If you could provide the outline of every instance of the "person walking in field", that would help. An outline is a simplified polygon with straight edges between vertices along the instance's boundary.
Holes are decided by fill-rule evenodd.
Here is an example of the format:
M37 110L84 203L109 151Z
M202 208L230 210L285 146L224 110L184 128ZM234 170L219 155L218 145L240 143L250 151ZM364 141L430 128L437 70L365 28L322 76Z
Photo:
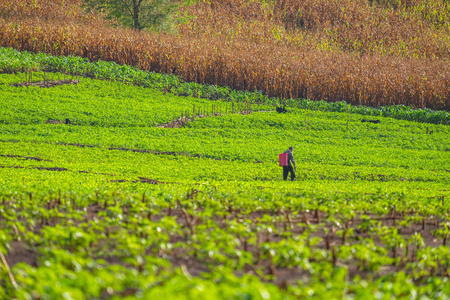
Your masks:
M291 182L292 181L294 181L296 176L295 175L296 166L295 161L293 155L294 148L293 147L289 147L289 149L284 152L284 153L288 155L288 161L287 166L283 166L283 180L287 180L288 174L290 173Z

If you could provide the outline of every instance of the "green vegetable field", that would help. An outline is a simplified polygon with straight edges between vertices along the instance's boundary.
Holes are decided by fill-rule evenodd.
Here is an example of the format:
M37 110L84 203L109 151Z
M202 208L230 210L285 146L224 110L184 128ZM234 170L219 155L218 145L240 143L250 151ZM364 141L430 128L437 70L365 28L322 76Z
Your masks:
M215 86L187 83L175 76L144 72L130 67L99 61L94 63L75 57L55 57L0 48L0 299L345 299L450 299L450 117L448 112L398 106L374 108L301 99L270 98L257 91L238 91ZM278 155L290 146L294 147L297 181L282 181L282 168L278 166ZM276 113L275 106L286 106L287 113Z

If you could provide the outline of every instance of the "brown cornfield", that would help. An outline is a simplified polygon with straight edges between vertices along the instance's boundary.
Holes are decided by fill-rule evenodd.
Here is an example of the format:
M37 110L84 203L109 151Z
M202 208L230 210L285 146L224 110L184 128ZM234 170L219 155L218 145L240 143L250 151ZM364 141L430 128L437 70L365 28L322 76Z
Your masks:
M141 32L115 27L97 14L85 15L80 7L80 0L3 0L0 4L0 46L35 52L44 52L56 55L74 55L86 57L92 60L103 60L132 65L146 70L180 75L187 81L220 85L242 90L262 90L266 95L287 98L307 98L316 100L339 101L344 100L351 104L373 106L402 104L420 108L425 107L440 110L450 110L450 5L440 0L412 0L403 2L374 0L276 0L272 2L239 0L213 0L182 7L182 13L192 16L187 23L180 25L177 34Z

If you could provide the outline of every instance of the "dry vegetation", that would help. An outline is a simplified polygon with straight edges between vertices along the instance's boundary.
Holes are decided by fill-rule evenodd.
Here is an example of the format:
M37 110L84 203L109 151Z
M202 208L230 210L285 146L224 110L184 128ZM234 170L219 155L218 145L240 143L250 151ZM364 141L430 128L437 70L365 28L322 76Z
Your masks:
M99 59L137 66L142 69L180 75L186 80L227 86L243 90L260 90L269 95L278 97L321 99L373 106L401 104L449 111L450 105L450 3L442 0L410 0L406 1L382 0L276 0L272 2L237 0L214 0L183 7L183 13L193 16L189 22L180 26L178 35L146 33L112 27L97 14L86 16L80 8L80 0L34 1L5 0L0 3L0 46L12 47L20 50L39 51L61 55L79 55L94 60Z

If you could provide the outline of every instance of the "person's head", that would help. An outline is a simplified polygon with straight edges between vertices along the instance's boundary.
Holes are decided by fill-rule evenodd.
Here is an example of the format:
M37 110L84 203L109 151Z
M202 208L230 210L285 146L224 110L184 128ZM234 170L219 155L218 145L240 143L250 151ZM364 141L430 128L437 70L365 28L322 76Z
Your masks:
M289 147L289 149L292 153L294 150L294 148L293 147Z

